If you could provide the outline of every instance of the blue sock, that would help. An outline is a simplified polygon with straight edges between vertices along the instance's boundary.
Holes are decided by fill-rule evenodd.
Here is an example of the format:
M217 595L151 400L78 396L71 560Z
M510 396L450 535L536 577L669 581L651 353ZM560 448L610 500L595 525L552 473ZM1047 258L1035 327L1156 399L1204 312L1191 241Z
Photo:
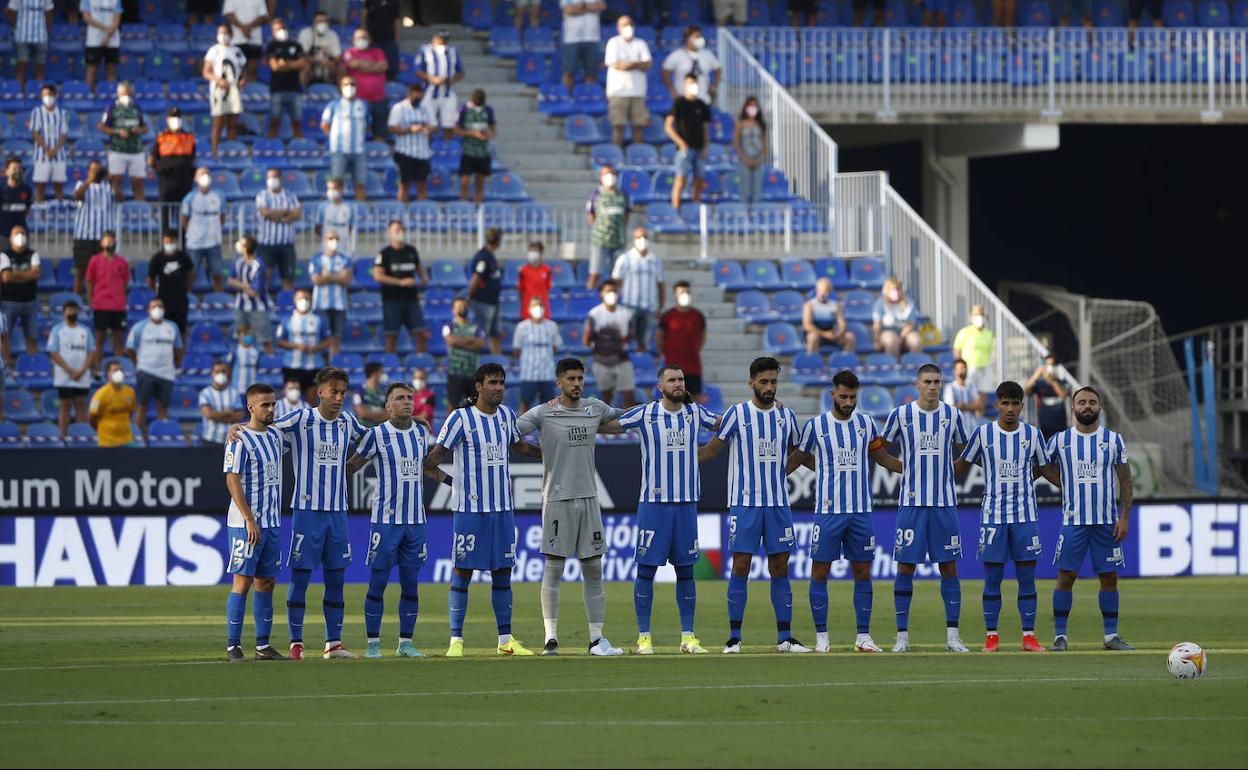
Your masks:
M1098 601L1103 619L1104 634L1108 636L1117 634L1119 609L1119 595L1117 591L1109 592L1101 590L1098 594Z
M419 608L418 583L419 568L406 568L400 567L400 575L401 593L398 607L399 611L399 638L408 640L412 638L417 620Z
M1022 625L1022 629L1024 633L1034 632L1038 607L1035 577L1036 565L1022 566L1016 564L1016 573L1018 584L1018 592L1017 603Z
M770 583L771 599L776 618L778 642L783 642L791 637L792 605L792 593L790 581L787 575L780 577L772 577Z
M227 647L241 646L241 638L246 606L246 594L230 592L227 602Z
M634 583L634 604L639 635L649 635L651 631L651 620L654 589L654 578L657 570L655 566L638 564L636 576Z
M871 579L855 580L854 584L853 603L855 611L857 624L857 634L868 634L869 630L873 601L873 587Z
M984 565L985 577L982 598L985 627L988 632L997 632L1002 605L1002 599L1001 590L1004 577L1004 563L986 563Z
M941 595L945 606L947 627L956 628L959 622L961 603L961 590L959 578L955 576L950 578L941 577Z
M324 571L324 587L323 609L326 626L326 643L341 641L342 631L345 613L344 590L345 574L343 569L328 570Z
M675 567L677 581L676 586L676 599L681 626L682 634L693 635L696 603L696 585L693 565Z
M826 633L827 629L828 605L829 600L827 580L816 580L812 576L809 587L809 602L816 633Z
M273 593L256 591L253 595L253 611L256 630L256 645L258 649L269 645L273 620Z
M510 567L492 571L492 604L496 620L499 635L511 634L512 599L511 572Z
M1053 608L1055 636L1065 636L1067 632L1068 619L1073 605L1073 592L1055 589L1053 596Z
M303 639L303 632L306 595L311 576L311 570L291 569L291 581L288 587L287 601L288 621L291 643L301 643Z
M449 600L449 608L451 636L462 638L464 621L468 604L468 590L470 579L465 577L460 577L457 572L452 572Z
M390 569L377 569L371 571L369 584L364 603L364 608L366 635L368 639L379 639L384 609L384 595L390 575Z
M730 625L730 637L741 639L741 630L748 593L748 578L733 574L729 577L727 598L728 614Z
M896 576L894 586L894 599L896 615L896 625L898 633L908 631L908 621L913 592L913 575L909 575L899 572Z

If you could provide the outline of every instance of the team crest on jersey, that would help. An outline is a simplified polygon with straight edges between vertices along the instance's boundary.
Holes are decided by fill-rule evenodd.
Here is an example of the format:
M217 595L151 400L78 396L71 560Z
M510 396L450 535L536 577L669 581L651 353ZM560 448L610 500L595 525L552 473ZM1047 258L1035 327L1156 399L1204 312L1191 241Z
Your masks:
M946 427L949 425L949 421L947 418L943 418L940 420L940 424L942 428Z
M865 429L860 427L859 427L856 432L857 435L859 439L862 439L865 435Z
M1098 441L1098 447L1100 451L1105 451L1108 449L1109 445L1107 441Z

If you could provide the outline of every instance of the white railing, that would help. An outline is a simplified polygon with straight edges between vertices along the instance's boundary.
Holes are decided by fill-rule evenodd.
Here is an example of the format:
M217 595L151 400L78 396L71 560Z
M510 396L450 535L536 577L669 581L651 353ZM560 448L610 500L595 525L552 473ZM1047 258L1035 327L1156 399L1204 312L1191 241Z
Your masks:
M1144 28L1132 32L1120 28L966 29L924 29L751 28L732 30L728 39L744 47L810 112L820 115L852 115L892 118L900 114L997 114L1074 119L1103 114L1200 118L1204 120L1248 119L1248 29Z

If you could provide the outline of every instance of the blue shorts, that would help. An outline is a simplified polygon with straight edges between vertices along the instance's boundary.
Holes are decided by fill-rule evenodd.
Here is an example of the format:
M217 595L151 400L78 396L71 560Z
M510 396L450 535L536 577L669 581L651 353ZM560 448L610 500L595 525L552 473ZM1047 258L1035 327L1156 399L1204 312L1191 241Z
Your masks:
M353 183L363 186L367 183L368 173L366 153L346 153L336 152L330 154L330 176L346 181L346 171L349 165L352 173L351 177Z
M670 562L674 567L689 566L697 562L699 555L697 503L653 503L641 502L638 507L636 521L637 535L635 560L637 564L658 567Z
M564 43L561 47L561 69L564 74L575 76L579 66L586 80L597 81L603 58L599 43L590 41L588 42Z
M263 260L264 264L272 269L276 269L283 281L293 281L295 277L296 263L296 252L294 244L258 244L257 249L257 255Z
M481 329L483 334L489 337L499 336L501 332L500 317L500 308L499 304L469 300L469 305L472 320Z
M17 63L23 63L32 62L37 65L42 65L47 63L49 47L46 43L17 42L15 47ZM38 23L42 24L44 20L40 19Z
M246 527L228 527L228 573L250 577L269 578L275 577L281 566L281 555L280 530L276 528L261 528L259 542L254 545L248 543L247 531Z
M299 124L302 119L303 105L303 95L296 91L270 93L269 120L279 120L284 114L289 116L292 126Z
M351 551L346 512L331 512L294 510L292 517L292 538L287 564L290 568L310 570L320 567L329 570L346 568L351 563Z
M372 523L370 530L369 544L365 562L371 569L388 571L397 564L401 569L418 569L424 565L427 560L428 551L424 524L384 524Z
M680 177L693 177L700 178L704 176L704 170L703 149L692 148L685 151L676 151L674 158L674 166L675 174Z
M425 328L425 324L422 307L419 301L383 301L382 305L383 315L383 330L386 335L397 335L399 329L405 327L411 333Z
M811 546L811 557L814 562L829 563L845 557L852 562L869 562L874 560L876 541L870 513L864 514L815 514Z
M454 512L453 517L453 566L458 569L481 570L495 570L514 567L515 561L516 531L513 511L500 513L474 513Z
M792 553L795 545L793 521L791 510L789 506L761 507L732 506L729 512L729 552L756 554L761 540L765 554Z
M1083 563L1085 555L1090 549L1093 570L1097 574L1113 573L1125 568L1125 558L1121 544L1114 539L1114 525L1108 524L1098 525L1063 525L1060 531L1053 563L1062 571L1078 572Z
M962 549L957 507L924 507L900 506L898 512L893 559L899 563L916 564L930 561L940 563L949 562L962 557Z
M520 402L532 406L550 401L558 395L554 381L521 381L520 386Z
M214 276L223 277L227 276L229 272L226 268L220 245L203 248L186 248L185 252L194 265L196 269L211 277Z
M316 311L329 330L331 336L337 337L341 337L345 329L347 314L346 310L324 309Z
M1026 522L1009 524L980 524L979 531L978 560L988 563L996 563L1034 561L1038 560L1042 553L1038 522Z

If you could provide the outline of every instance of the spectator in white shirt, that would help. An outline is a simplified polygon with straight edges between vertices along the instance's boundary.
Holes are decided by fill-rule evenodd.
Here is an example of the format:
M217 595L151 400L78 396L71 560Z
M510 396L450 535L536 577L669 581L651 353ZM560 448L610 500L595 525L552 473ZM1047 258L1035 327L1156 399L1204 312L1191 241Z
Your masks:
M630 336L636 343L636 348L640 353L646 350L657 314L661 312L665 304L665 278L661 259L649 249L650 244L646 228L639 226L633 232L633 248L626 252L616 261L611 277L619 284L620 305L631 313Z
M246 59L248 78L254 80L257 76L258 65L263 53L263 28L269 21L267 0L225 0L221 13L233 33L229 42L240 48Z
M323 10L319 10L315 13L312 25L302 30L298 36L298 41L306 53L311 66L303 72L305 83L337 83L340 61L342 53L340 37L330 26L328 14Z
M748 7L747 0L713 0L712 5L716 22L721 26L744 26L748 19Z
M685 77L692 75L697 78L700 98L708 105L713 103L720 77L720 64L715 54L706 48L706 41L699 26L693 25L685 29L684 46L670 53L663 62L662 81L674 100L683 94Z
M121 40L119 29L122 22L122 10L120 0L83 0L81 7L83 21L86 25L84 60L86 65L85 80L90 89L94 91L96 82L99 63L104 63L106 79L115 80Z
M620 17L617 23L618 34L607 42L604 61L607 68L606 91L608 102L608 115L612 128L612 142L622 147L625 127L631 125L633 129L632 138L634 142L640 142L649 118L649 112L646 105L647 87L646 72L652 67L653 61L647 41L635 36L635 27L631 18L625 15Z
M146 434L147 407L154 398L156 403L158 419L168 419L168 406L172 399L174 382L182 361L184 350L180 333L175 323L164 321L164 305L160 299L152 299L148 306L148 317L131 328L126 343L126 353L136 365L137 375L137 423Z
M571 94L578 68L583 71L584 83L597 83L597 72L601 64L600 51L600 14L608 6L600 0L560 0L563 19L561 42L561 61L564 83Z
M240 393L231 385L231 367L227 362L219 361L212 365L211 384L200 391L198 402L202 417L200 433L201 440L206 444L225 445L229 427L243 418L243 413L239 407L241 399Z
M248 63L242 49L231 42L229 26L220 24L217 33L217 43L208 50L204 59L202 76L208 83L208 93L212 119L211 138L211 149L213 158L217 157L222 128L226 130L229 142L237 139L237 118L243 112L242 89L248 76Z
M631 313L618 304L618 288L614 280L606 280L599 289L602 302L590 311L584 325L583 342L593 353L593 374L601 392L601 399L608 404L612 403L617 390L622 393L624 407L628 408L636 404L635 389L635 371L628 351L631 323Z
M59 399L58 425L62 436L67 433L72 413L76 422L87 423L87 399L91 383L91 372L96 351L92 331L79 322L80 306L76 300L67 300L62 309L63 323L57 324L49 335L47 346L48 355L53 367L53 383L57 390Z

